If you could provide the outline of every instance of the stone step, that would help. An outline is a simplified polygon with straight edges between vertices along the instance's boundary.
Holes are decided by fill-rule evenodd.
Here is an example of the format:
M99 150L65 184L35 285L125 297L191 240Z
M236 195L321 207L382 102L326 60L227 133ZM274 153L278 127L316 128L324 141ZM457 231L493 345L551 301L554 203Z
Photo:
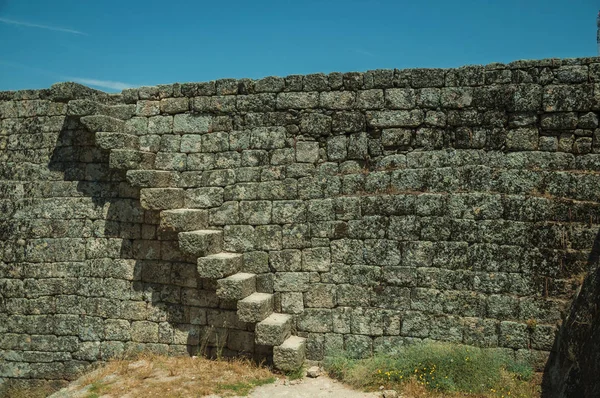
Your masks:
M168 171L150 170L128 170L126 173L126 177L129 184L135 187L146 188L156 188L177 187L179 177L177 173Z
M113 105L105 106L99 111L103 114L107 116L123 120L127 120L131 118L131 117L135 115L136 108L136 104L119 104L117 105ZM127 129L127 127L124 128Z
M88 116L84 116L80 118L81 123L85 125L90 132L97 132L101 131L110 132L120 132L124 131L125 121L113 117L102 115L90 115Z
M114 149L139 149L139 137L134 135L116 132L95 132L95 141L97 146L103 149L109 150Z
M303 364L305 359L306 343L306 339L296 336L289 336L281 345L273 347L273 361L275 368L284 371L294 371L300 368Z
M135 115L136 108L136 104L128 104L108 105L89 99L82 99L69 100L67 106L67 116L81 116L102 115L122 120L127 120Z
M255 331L255 343L261 345L276 346L280 345L290 336L292 327L292 315L277 313L273 313L265 319L256 324Z
M210 255L203 257L199 257L197 262L198 266L197 267L198 273L201 278L220 279L232 275L240 271L243 265L243 255L236 253L221 252L219 253Z
M179 188L145 188L140 190L140 203L142 208L149 210L161 210L182 208L184 203L184 190Z
M197 257L203 257L221 252L223 243L223 232L219 230L193 230L195 231L181 232L178 234L179 246L182 252L193 255Z
M159 229L166 231L187 232L189 231L200 230L207 227L208 221L208 211L201 209L172 209L170 210L164 210L160 212L160 222Z
M273 295L268 293L262 293L256 292L237 302L237 315L241 321L251 323L260 322L269 316L273 311Z
M219 298L227 300L240 300L251 295L256 289L256 275L249 273L237 273L226 278L217 280L217 289L216 293Z
M156 157L156 153L125 149L114 149L110 151L109 160L109 166L111 169L124 170L151 169L154 167L154 162Z

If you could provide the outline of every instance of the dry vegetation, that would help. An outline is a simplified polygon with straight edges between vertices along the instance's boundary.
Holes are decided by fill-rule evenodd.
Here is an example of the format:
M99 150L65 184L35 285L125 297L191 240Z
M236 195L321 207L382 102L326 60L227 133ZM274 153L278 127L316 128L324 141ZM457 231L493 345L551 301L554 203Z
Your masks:
M52 387L54 386L47 384L42 385L37 385L29 386L26 388L13 385L0 389L0 397L13 398L44 398L49 396L57 389Z
M126 397L184 397L208 395L217 393L222 396L235 395L245 395L255 386L273 382L276 378L267 368L259 366L246 359L222 360L213 361L200 357L177 357L145 356L134 361L122 360L112 361L95 372L80 379L82 385L89 385L89 393L86 398L93 398L101 396Z
M456 398L460 397L483 398L507 398L511 397L536 398L540 396L541 374L535 374L528 364L516 362L491 351L453 344L441 343L426 343L400 347L394 355L378 355L364 359L354 359L341 354L328 357L323 364L331 376L358 390L376 391L382 388L398 390L404 398ZM95 370L82 376L68 387L68 396L74 398L145 397L194 397L216 394L223 396L245 396L255 387L274 382L276 376L269 369L246 359L210 360L203 357L171 357L146 354L132 359L113 360ZM10 398L34 398L48 396L41 391L31 389L11 392ZM303 378L304 369L286 375L288 379Z
M69 396L80 398L117 397L131 398L142 397L159 397L163 398L180 397L194 397L215 394L222 396L245 396L253 387L274 382L276 377L268 368L258 365L247 359L211 360L201 357L168 357L146 354L137 358L129 360L113 360L93 371L82 376L69 386ZM33 390L21 391L11 391L11 397L25 397L44 396Z

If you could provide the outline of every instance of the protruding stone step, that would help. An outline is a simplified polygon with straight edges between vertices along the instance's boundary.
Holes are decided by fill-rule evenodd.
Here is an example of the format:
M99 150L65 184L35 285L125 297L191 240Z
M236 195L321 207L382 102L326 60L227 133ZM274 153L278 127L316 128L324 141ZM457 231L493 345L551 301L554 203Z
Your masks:
M118 132L123 131L125 124L123 120L117 119L109 116L101 115L90 115L81 117L80 120L88 129L90 131L95 133L100 131L111 132Z
M198 257L202 257L221 252L223 243L223 232L219 230L194 230L196 231L182 232L178 234L180 249L185 253L197 256Z
M241 321L251 323L260 322L269 316L273 311L273 295L268 293L260 293L256 292L237 302L237 315Z
M216 293L219 298L230 300L240 300L250 295L255 292L256 284L256 275L248 273L237 273L226 278L217 280L217 289Z
M109 167L113 169L122 170L147 169L153 168L156 155L153 153L127 149L114 149L110 151L109 160Z
M139 137L134 135L116 132L97 132L95 135L95 141L97 146L103 149L109 150L112 149L139 149Z
M277 313L273 313L267 317L267 318L256 324L255 331L255 340L256 344L260 345L277 346L282 344L291 334L292 322L292 315Z
M160 214L160 229L166 231L171 231L184 232L198 230L206 227L208 223L208 211L201 209L174 209L170 210L163 210Z
M154 188L177 187L179 178L177 173L168 171L150 170L128 170L126 174L127 181L133 186L143 188Z
M198 258L198 273L201 278L220 279L232 275L238 272L242 269L243 261L243 255L238 253L221 252L219 253Z
M113 105L105 106L101 109L101 113L108 116L123 120L127 120L131 118L131 117L135 115L136 105L134 104L119 104L117 105Z
M276 368L283 371L293 371L299 369L303 364L305 359L306 339L296 336L290 336L281 345L273 347L273 361Z
M157 210L174 209L183 207L184 199L184 190L176 188L146 188L140 190L140 202L142 208L150 210Z

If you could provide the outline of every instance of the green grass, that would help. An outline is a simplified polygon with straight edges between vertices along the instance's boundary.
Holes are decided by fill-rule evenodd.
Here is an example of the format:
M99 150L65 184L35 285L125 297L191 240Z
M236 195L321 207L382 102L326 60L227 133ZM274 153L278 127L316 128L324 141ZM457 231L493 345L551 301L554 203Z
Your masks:
M217 392L221 393L226 392L232 392L239 396L246 396L253 388L267 384L274 383L277 378L273 377L262 379L255 379L245 382L240 382L232 384L220 384L217 388Z
M88 395L87 393L86 398L97 398L101 396L106 388L106 386L100 381L94 381L90 386L88 390Z
M302 366L301 367L293 371L285 372L285 376L290 380L295 380L303 378L305 373L305 368L306 367Z
M432 392L484 394L486 396L501 396L511 391L511 396L536 396L524 393L532 389L530 383L534 371L528 364L518 363L495 351L454 344L440 343L422 343L401 347L395 355L378 355L365 359L353 359L343 355L336 355L325 359L324 366L330 375L355 387L365 389L375 389L381 386L402 390L403 385L416 384Z

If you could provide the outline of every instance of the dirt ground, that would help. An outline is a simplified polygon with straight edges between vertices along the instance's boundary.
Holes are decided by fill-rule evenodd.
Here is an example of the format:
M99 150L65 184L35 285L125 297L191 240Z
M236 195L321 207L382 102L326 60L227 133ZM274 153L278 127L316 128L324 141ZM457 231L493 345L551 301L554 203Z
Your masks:
M288 398L319 398L323 397L334 398L350 398L379 397L380 393L365 393L353 390L340 383L322 375L317 378L306 378L298 380L298 383L290 382L286 385L285 381L281 379L277 380L275 383L261 386L253 390L248 396L255 398L285 397Z
M380 397L381 393L366 393L353 390L346 386L326 376L322 375L317 378L305 378L298 380L289 381L283 378L277 379L274 383L268 384L254 388L247 396L251 398L269 398L273 397L296 398L369 398ZM87 398L95 395L85 386L78 386L72 385L52 395L50 398ZM219 398L223 396L214 394L206 396L209 398ZM111 397L110 395L99 395L98 398L106 398Z
M166 398L176 398L207 396L212 398L245 396L256 398L284 397L289 398L345 398L380 397L381 393L366 393L354 390L322 374L317 377L308 377L292 380L280 374L273 374L269 370L244 362L209 361L201 358L162 358L158 357L131 361L116 361L84 375L66 387L50 396L52 398L149 398L153 397Z

